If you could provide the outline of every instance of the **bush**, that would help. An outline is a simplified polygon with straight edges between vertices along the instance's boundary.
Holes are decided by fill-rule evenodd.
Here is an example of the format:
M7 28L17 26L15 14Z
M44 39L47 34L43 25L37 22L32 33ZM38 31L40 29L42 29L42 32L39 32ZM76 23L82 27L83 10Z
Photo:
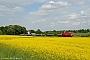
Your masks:
M89 35L81 35L81 37L89 37Z
M0 34L1 36L2 32L0 29Z

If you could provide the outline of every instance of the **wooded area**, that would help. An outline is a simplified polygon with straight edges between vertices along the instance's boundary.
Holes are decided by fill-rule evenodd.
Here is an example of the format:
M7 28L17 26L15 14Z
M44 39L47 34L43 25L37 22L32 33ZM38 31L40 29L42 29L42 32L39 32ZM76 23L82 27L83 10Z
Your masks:
M74 30L62 30L56 31L58 30L46 31L42 31L39 29L35 30L37 31L33 30L28 30L24 27L19 25L11 25L7 26L1 26L0 29L0 35L17 35L24 34L28 34L28 31L31 31L29 32L33 34L34 33L38 36L45 36L43 35L52 36L57 36L61 34L65 31L68 32L72 32L73 36L79 36L77 35L82 36L90 36L90 29L86 29Z
M6 27L2 26L0 28L0 34L7 35L17 35L22 34L26 34L27 32L26 28L18 25L10 25L8 26L4 26Z

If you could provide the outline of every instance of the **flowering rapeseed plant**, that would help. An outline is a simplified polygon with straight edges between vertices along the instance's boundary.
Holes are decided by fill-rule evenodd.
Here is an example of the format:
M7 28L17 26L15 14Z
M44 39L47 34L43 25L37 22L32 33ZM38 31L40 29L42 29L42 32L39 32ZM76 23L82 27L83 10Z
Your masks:
M74 37L65 38L63 37L30 37L24 36L26 37L22 36L0 36L0 58L15 57L13 58L18 57L23 59L21 60L69 60L67 59L72 60L90 60L90 38L84 38L78 37L80 38Z

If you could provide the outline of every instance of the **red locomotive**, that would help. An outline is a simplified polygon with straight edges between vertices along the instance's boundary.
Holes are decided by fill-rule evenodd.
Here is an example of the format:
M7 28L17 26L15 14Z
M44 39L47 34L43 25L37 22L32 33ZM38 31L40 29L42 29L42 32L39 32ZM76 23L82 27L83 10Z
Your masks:
M64 31L62 34L62 37L72 37L72 32L68 32Z

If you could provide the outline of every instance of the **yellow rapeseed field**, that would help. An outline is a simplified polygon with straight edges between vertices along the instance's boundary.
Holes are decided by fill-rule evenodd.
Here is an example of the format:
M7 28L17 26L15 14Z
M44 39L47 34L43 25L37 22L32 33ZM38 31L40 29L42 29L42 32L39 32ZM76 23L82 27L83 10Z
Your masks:
M84 38L80 37L41 37L25 36L13 36L1 35L0 38L0 58L1 60L5 60L6 57L8 60L12 59L12 60L16 58L18 60L90 60L90 38L88 37L86 38L85 36Z

